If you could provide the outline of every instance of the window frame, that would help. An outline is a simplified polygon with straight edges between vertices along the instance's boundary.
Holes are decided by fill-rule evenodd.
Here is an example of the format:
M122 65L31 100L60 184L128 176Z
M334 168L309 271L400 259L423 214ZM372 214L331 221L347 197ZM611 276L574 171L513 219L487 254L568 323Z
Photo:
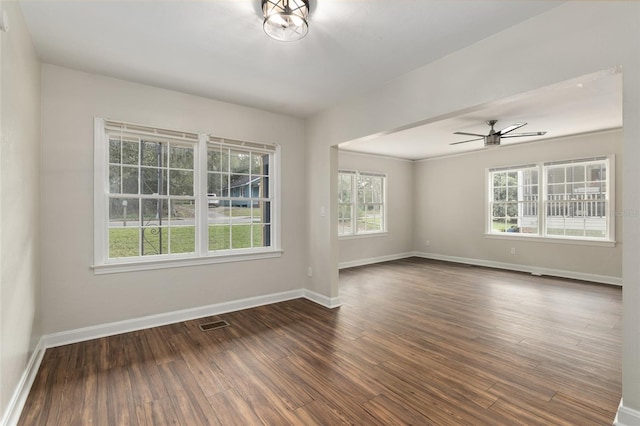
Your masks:
M338 218L338 237L343 239L369 237L378 236L387 234L387 183L388 177L386 173L380 172L361 171L345 169L339 169L338 174L339 188L342 175L349 175L351 179L350 197L351 203L341 203L338 198L338 215L342 206L350 206L352 226L351 227L352 233L340 233L340 215ZM369 177L382 178L382 194L381 201L377 203L372 203L368 202L360 203L357 189L359 180L361 176ZM358 207L361 205L379 205L380 207L382 225L380 230L364 231L358 231Z
M615 236L615 154L597 156L554 161L545 161L532 164L491 168L486 169L485 199L486 203L485 212L485 237L503 239L534 240L544 242L587 245L595 245L612 247L616 245ZM568 167L573 164L578 165L586 165L600 162L604 162L606 166L605 212L606 228L604 237L594 237L548 234L547 229L549 215L547 211L548 203L548 170L552 168ZM492 207L494 202L493 185L493 176L495 172L529 170L534 168L538 170L537 233L499 232L493 229L493 212Z
M283 251L281 247L281 196L280 162L281 148L278 144L264 144L224 139L197 132L184 132L95 117L94 122L94 252L92 268L95 274L101 274L231 262L280 257ZM117 124L131 129L128 133L139 133L156 139L185 141L184 135L188 135L189 143L193 143L194 171L194 195L195 205L194 214L195 240L193 253L183 253L137 256L114 258L109 258L109 199L111 198L109 184L109 132L106 126ZM269 153L269 192L271 208L270 246L209 251L208 234L209 230L208 213L207 150L211 143L222 144L241 150L259 150ZM142 194L135 194L130 198L140 198Z

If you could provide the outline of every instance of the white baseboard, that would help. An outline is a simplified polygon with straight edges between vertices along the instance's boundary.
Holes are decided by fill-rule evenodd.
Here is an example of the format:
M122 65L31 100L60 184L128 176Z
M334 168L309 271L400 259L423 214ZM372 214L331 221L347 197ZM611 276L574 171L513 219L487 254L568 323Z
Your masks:
M33 353L2 419L0 426L14 426L18 421L31 388L41 363L46 349L54 347L149 328L215 315L237 311L299 298L305 298L313 302L328 308L335 308L340 306L340 297L331 298L306 289L299 289L290 291L248 298L227 302L121 321L87 327L46 335L42 337Z
M622 286L622 278L618 277L609 276L546 268L516 264L491 261L490 260L467 258L443 255L434 253L414 252L413 256L429 259L439 260L481 266L530 273L534 275L544 275L565 278L580 280L599 283Z
M31 356L9 403L0 423L3 426L15 426L18 422L28 396L45 353L44 339L41 338L38 343Z
M614 426L633 426L640 425L640 411L635 410L624 406L623 404L623 400L621 399L620 405L613 423Z
M211 305L137 318L55 333L42 336L36 347L9 403L7 410L2 418L0 426L13 426L17 424L38 371L46 349L78 342L154 327L215 315L222 314L295 299L304 298L330 309L340 307L340 297L328 297L310 290L300 289L237 300Z
M227 313L304 297L327 308L333 308L340 305L340 298L331 298L303 289L302 289L248 298L227 302L154 315L71 330L43 336L45 348L54 347L128 332L155 327L215 315Z
M387 255L378 257L361 259L351 261L339 262L339 269L361 266L377 263L401 259L410 257L415 256L415 252L408 252L399 254Z
M309 290L303 290L303 296L307 299L318 304L330 309L336 308L341 306L341 302L340 297L335 297L331 298Z
M148 328L246 309L299 298L304 298L330 309L336 308L341 305L340 297L329 297L304 288L274 294L259 296L216 304L99 325L45 335L40 340L33 352L27 366L2 418L0 426L12 426L17 423L38 370L42 361L46 348L54 347ZM541 275L547 275L617 285L622 285L622 278L543 268L537 268L524 265L513 264L419 252L411 252L340 263L339 268L345 268L401 259L414 256L424 258L525 272ZM615 424L621 426L640 425L640 413L621 404Z

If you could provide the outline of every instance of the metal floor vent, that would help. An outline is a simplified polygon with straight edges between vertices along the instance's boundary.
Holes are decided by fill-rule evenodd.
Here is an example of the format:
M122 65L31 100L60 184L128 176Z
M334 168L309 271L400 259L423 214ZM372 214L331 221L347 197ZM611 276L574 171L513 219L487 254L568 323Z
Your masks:
M199 327L202 331L209 331L229 326L229 322L228 324L225 320L219 320L221 321L217 321L200 324Z

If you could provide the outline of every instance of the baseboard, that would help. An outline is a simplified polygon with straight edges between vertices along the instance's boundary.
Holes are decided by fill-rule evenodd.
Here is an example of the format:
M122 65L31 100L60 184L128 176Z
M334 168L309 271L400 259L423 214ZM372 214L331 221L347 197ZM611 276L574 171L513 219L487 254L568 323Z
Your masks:
M300 289L290 291L254 297L177 311L104 324L56 333L46 335L42 337L32 355L3 417L0 426L12 426L17 424L27 398L43 358L46 349L54 347L149 328L215 315L237 311L299 298L305 298L313 302L328 308L335 308L340 306L340 297L331 298L309 290Z
M415 256L414 252L408 252L406 253L394 254L371 258L360 259L351 261L339 262L339 269L361 266L383 262L397 260Z
M45 335L43 339L45 348L55 347L78 342L140 330L215 315L227 313L304 297L327 308L334 308L340 306L340 297L332 298L304 289L290 291L254 297L194 308L109 323Z
M330 297L305 289L299 289L188 309L88 327L45 335L40 340L33 352L27 366L2 418L0 426L11 426L17 423L47 347L54 347L103 337L215 315L227 313L299 298L304 298L330 309L336 308L341 305L340 297ZM531 273L538 275L546 275L622 286L621 278L545 268L540 268L523 265L421 252L411 252L339 263L340 269L406 258L414 256L424 258ZM640 412L623 406L622 401L614 424L622 426L640 425Z
M542 275L573 279L613 285L622 286L622 278L618 277L609 276L585 273L524 265L486 260L444 255L435 253L417 252L409 252L372 258L368 258L349 261L339 263L339 269L368 265L383 262L402 259L414 256L429 259L439 260L481 266L530 273L534 275ZM318 302L319 303L326 306L326 304Z
M301 289L267 295L259 296L221 303L137 318L93 326L51 334L44 336L44 343L46 348L59 346L138 330L170 324L209 316L222 314L285 301L305 297L305 290Z
M331 298L309 290L303 290L304 296L307 299L318 304L331 309L341 306L341 302L340 297L335 297Z
M640 411L635 410L624 406L623 404L623 400L621 399L620 405L613 423L614 426L629 426L640 425Z
M490 260L467 258L437 254L435 253L415 252L413 256L429 259L439 260L501 269L530 273L534 275L544 275L565 278L580 280L599 283L622 286L622 278L618 277L609 276L546 268L516 264L491 261Z
M38 371L46 349L43 338L41 338L33 351L25 369L3 416L0 425L5 426L13 426L17 424Z

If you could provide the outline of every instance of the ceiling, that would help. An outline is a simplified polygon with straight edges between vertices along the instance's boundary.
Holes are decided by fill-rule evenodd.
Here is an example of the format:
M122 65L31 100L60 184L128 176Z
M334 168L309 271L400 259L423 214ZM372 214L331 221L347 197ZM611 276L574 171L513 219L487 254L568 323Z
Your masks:
M371 90L395 78L559 5L563 1L515 0L311 0L310 31L303 40L287 43L274 41L263 33L259 0L148 1L106 0L100 1L20 0L20 6L38 54L43 62L304 118ZM547 138L622 126L620 74L605 72L530 93L471 108L451 115L372 137L340 144L342 149L415 160L459 153L483 148L482 141L452 146L448 144L465 139L451 133L458 131L486 134L489 129L485 120L498 119L497 130L519 121L530 123L517 131L547 131ZM527 142L532 138L503 139L503 145Z
M311 0L310 33L299 42L285 43L272 40L263 33L260 0L138 1L115 0L99 1L20 0L21 9L40 58L43 62L300 117L307 117L347 99L366 92L390 80L559 5L562 1L486 0L463 1L449 0Z
M340 144L341 149L365 153L415 160L451 155L482 149L486 149L482 140L452 146L451 143L472 139L472 136L454 135L456 131L488 135L490 128L485 122L497 118L496 131L518 122L529 123L512 133L546 131L545 136L531 137L505 138L501 139L501 147L622 127L622 75L619 69L612 69L578 78L531 92L470 108L445 117L441 117L403 129Z

